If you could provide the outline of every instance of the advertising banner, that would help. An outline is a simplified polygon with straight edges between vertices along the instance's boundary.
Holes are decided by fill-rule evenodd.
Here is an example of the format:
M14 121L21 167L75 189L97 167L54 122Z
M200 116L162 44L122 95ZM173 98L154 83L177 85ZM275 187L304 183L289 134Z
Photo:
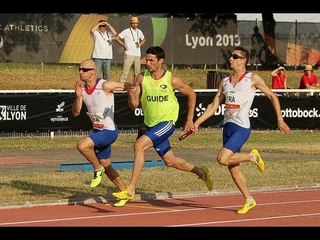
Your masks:
M146 42L142 47L142 58L147 48L151 46L162 46L166 52L166 64L185 65L203 65L226 64L231 52L234 47L239 46L245 47L250 53L250 63L270 65L268 55L273 55L281 62L293 65L310 64L314 65L319 64L320 55L319 48L319 29L316 23L277 23L275 30L274 49L266 48L264 41L268 36L263 36L263 27L261 22L249 21L237 22L235 14L225 14L210 18L164 17L157 17L150 14L139 16L139 28L144 33ZM93 45L93 40L90 34L90 30L99 20L106 19L119 33L130 26L130 16L123 14L96 14L38 13L13 13L9 14L0 13L0 60L4 62L43 63L56 63L77 64L87 58L91 58ZM124 48L113 40L113 64L122 64ZM261 42L259 49L254 49L258 47L253 42L254 30L257 26ZM259 53L257 57L254 52Z
M53 131L86 131L91 130L91 123L86 113L85 104L83 107L81 113L77 118L73 116L71 110L74 99L74 94L71 90L70 93L0 93L0 132L30 132ZM320 129L320 97L316 96L306 97L298 97L278 96L282 107L282 115L285 120L292 129ZM277 129L276 117L271 102L263 95L257 95L254 100L250 113L250 119L253 129ZM136 129L143 120L143 111L138 108L133 110L128 107L128 103L127 94L123 92L115 93L115 121L118 125L120 129ZM194 120L202 115L206 108L211 102L215 95L215 91L196 91L197 96ZM218 128L223 126L224 104L221 104L213 117L204 122L200 127L209 127ZM187 113L187 98L177 92L176 95L180 104L179 115L176 125L177 128L183 128Z

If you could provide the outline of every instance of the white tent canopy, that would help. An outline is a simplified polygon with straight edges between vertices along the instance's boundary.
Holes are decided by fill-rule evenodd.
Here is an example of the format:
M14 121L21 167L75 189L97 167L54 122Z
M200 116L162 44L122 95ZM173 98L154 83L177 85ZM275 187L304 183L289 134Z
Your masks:
M276 22L295 22L296 20L300 23L303 22L316 23L320 23L320 13L315 14L313 13L274 13L273 15ZM237 16L237 20L240 21L262 21L262 14L260 13L235 13Z

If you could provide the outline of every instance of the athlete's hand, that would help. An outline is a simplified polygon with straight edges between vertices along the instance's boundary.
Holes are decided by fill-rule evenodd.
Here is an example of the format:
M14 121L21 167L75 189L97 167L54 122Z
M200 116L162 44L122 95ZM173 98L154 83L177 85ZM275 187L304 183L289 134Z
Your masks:
M77 97L81 97L82 95L82 85L80 81L77 81L74 86L75 93Z
M283 118L282 120L278 120L278 128L283 132L286 134L290 134L291 132L290 128L289 127L284 121Z

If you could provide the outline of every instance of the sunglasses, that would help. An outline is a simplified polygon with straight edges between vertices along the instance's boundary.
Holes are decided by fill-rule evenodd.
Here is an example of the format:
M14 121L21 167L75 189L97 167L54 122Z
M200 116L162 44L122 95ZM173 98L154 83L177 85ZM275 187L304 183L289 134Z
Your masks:
M245 58L241 56L236 54L233 54L230 56L234 59L245 59Z
M84 72L87 72L91 70L94 70L94 68L83 68L79 67L78 69L80 73L80 71Z
M284 69L279 69L279 71L284 71Z

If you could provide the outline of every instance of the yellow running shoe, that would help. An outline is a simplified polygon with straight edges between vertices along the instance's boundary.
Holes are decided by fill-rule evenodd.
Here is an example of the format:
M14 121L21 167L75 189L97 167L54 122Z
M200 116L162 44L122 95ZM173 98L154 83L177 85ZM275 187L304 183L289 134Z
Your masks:
M237 214L246 214L248 211L256 206L256 201L254 200L250 201L246 201L243 207L237 211Z
M264 172L265 168L265 164L259 153L257 149L253 149L251 152L254 156L255 159L251 161L256 164L260 171L260 172Z
M120 200L118 202L114 203L114 205L112 206L117 207L122 207L130 200L128 199L124 199Z
M102 179L103 174L105 173L105 169L103 166L100 170L94 171L94 176L92 180L91 179L90 187L94 188L95 187L99 185Z
M122 190L124 191L120 191L118 192L112 193L113 196L121 200L130 200L134 199L134 194L130 194L127 190Z
M212 191L213 189L213 182L212 177L209 171L208 167L204 166L201 169L203 170L205 174L204 175L202 180L205 182L207 187L209 191Z

